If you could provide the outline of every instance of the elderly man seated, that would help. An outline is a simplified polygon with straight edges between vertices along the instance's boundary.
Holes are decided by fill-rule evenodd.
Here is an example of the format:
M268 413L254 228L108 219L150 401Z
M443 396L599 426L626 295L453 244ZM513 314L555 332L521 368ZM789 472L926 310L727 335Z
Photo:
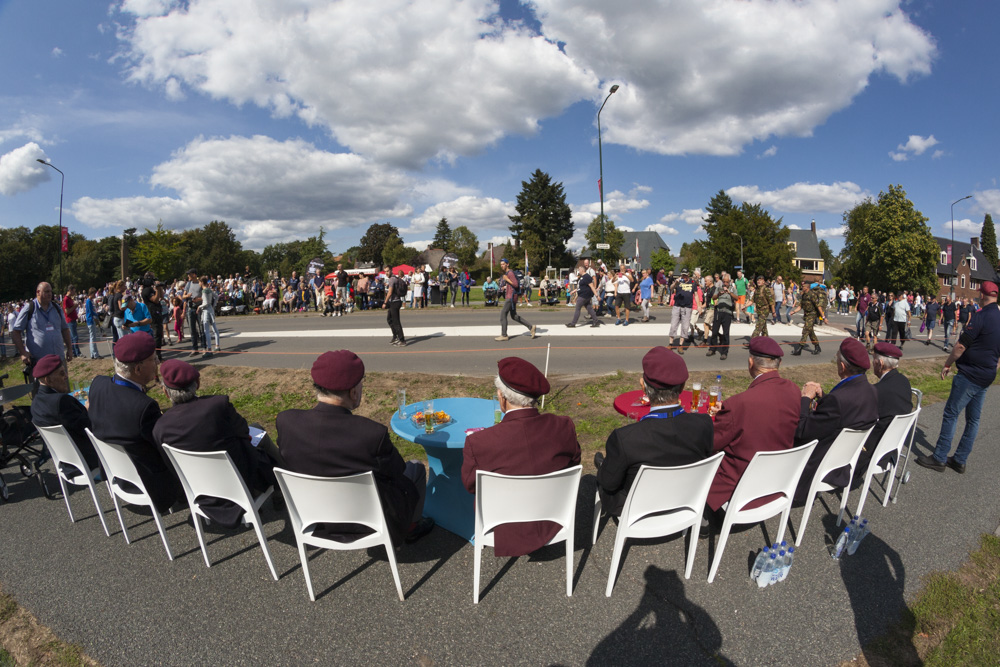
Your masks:
M76 445L90 469L100 468L99 458L85 430L92 425L87 409L73 396L69 394L70 388L66 367L61 358L53 353L44 356L36 362L32 375L41 385L31 404L31 413L32 423L36 426L63 426Z
M157 377L158 367L154 340L149 334L138 332L122 336L114 347L114 364L115 374L111 377L100 375L93 379L89 392L89 411L92 423L92 431L96 437L111 444L121 445L132 460L157 510L163 513L184 496L179 481L161 446L153 434L154 426L161 416L161 411L157 402L146 394L147 388Z
M800 419L795 436L795 445L799 446L815 439L819 441L812 453L800 480L795 496L795 502L804 502L816 471L833 442L844 428L860 430L867 429L877 421L878 413L876 389L868 381L866 373L870 366L867 350L859 340L847 337L842 343L836 355L837 372L841 380L828 394L824 394L821 386L815 382L807 382L802 389L800 403ZM828 473L823 481L835 487L845 487L850 483L849 470L845 467ZM817 400L815 408L811 407L813 400Z
M568 417L538 413L537 400L550 390L549 382L537 368L525 360L515 357L508 357L498 361L498 374L494 381L501 410L505 412L502 421L490 428L470 434L466 439L462 469L462 480L469 493L476 493L476 470L495 472L507 475L541 475L568 468L580 463L581 453L573 421ZM556 523L546 521L500 525L495 531L495 556L525 556L547 544L560 529Z
M903 354L900 348L886 342L879 342L874 347L872 358L872 369L876 379L875 387L877 398L878 420L867 440L857 463L854 479L863 480L874 452L889 424L895 416L907 414L913 411L911 385L907 377L898 371L898 363ZM879 464L895 463L898 454L894 451L886 455Z
M164 362L160 367L161 382L172 405L154 425L153 434L156 442L193 452L226 451L243 480L255 496L276 483L273 471L274 465L283 465L283 461L270 438L265 433L256 447L252 443L248 422L236 411L226 395L197 396L201 375L196 368L181 360L172 359ZM237 526L243 517L243 510L229 500L211 499L200 506L211 519L227 527Z
M709 415L688 413L680 406L680 395L689 376L684 359L674 351L658 346L650 350L642 360L643 374L639 382L650 402L650 412L638 422L618 428L609 435L606 444L606 459L599 452L594 459L598 466L597 481L603 511L613 516L620 516L629 492L642 464L653 466L678 466L698 462L713 454L713 424Z
M358 356L347 350L323 353L313 364L311 374L318 404L310 410L287 410L277 414L276 423L279 449L288 469L305 474L330 477L340 477L373 471L394 542L404 537L407 543L413 543L429 533L434 525L433 519L422 516L426 487L426 468L417 461L404 462L390 440L387 427L367 418L352 414L361 404L363 394L364 364ZM371 531L359 525L327 525L316 532L320 536L347 542Z

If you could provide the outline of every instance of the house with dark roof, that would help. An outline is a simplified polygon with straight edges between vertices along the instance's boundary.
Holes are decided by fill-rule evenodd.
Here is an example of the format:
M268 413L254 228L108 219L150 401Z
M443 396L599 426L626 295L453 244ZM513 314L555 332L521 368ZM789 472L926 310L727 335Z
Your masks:
M803 280L809 280L822 283L826 278L826 267L820 251L819 243L816 231L816 224L813 220L809 230L795 229L789 229L788 245L792 248L793 262L801 271Z
M979 299L979 287L983 281L1000 282L997 272L981 250L978 237L972 237L969 243L957 241L953 243L950 238L934 237L940 249L936 270L938 281L938 297L948 296L952 298Z
M623 265L630 266L638 270L651 267L651 258L654 252L661 249L669 252L670 248L665 243L659 233L652 231L623 231L624 240L619 252ZM580 255L580 259L592 258L601 256L601 251L585 249Z

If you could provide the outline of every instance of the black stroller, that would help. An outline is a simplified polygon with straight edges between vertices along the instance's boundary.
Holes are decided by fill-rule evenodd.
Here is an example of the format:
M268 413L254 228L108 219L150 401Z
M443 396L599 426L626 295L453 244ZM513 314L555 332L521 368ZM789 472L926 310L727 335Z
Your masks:
M8 373L0 377L0 470L6 468L12 460L17 460L20 464L20 472L25 477L36 477L45 496L49 498L53 498L38 467L48 459L44 444L30 419L30 410L25 407L15 407L4 411L3 406L30 393L33 384L27 383L18 387L3 388L3 380L9 378ZM9 488L0 473L0 498L5 501L9 500Z

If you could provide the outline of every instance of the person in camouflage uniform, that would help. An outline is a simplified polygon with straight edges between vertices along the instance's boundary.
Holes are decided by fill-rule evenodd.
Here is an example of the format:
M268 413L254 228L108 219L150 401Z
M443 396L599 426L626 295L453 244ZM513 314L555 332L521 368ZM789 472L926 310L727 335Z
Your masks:
M756 322L751 338L762 336L768 336L767 325L767 319L774 317L775 307L775 302L773 293L770 287L765 286L764 276L758 275L756 281L756 288L753 299L753 303L755 308Z
M825 320L825 312L828 307L829 301L829 295L827 287L824 283L813 283L811 287L819 298L819 305L821 309L821 313L819 316L819 321L821 322Z
M801 310L804 316L803 331L800 341L795 346L791 354L795 356L801 355L803 349L809 340L813 341L814 347L812 354L819 354L821 350L818 339L814 331L815 324L826 315L822 301L822 290L812 290L808 282L803 279L801 292L799 298L799 302L791 312L793 314Z

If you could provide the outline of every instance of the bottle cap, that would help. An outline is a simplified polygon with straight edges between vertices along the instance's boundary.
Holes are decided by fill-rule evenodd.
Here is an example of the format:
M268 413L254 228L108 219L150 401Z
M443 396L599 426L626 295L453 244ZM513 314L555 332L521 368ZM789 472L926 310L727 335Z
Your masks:
M795 550L795 548L793 547L789 547L788 552L789 554L793 554Z
M850 528L848 527L844 529L845 534L850 532Z
M785 550L781 550L779 553L780 556L784 556L786 554Z
M770 557L771 559L775 559L776 558L776 554L772 553L771 552Z

